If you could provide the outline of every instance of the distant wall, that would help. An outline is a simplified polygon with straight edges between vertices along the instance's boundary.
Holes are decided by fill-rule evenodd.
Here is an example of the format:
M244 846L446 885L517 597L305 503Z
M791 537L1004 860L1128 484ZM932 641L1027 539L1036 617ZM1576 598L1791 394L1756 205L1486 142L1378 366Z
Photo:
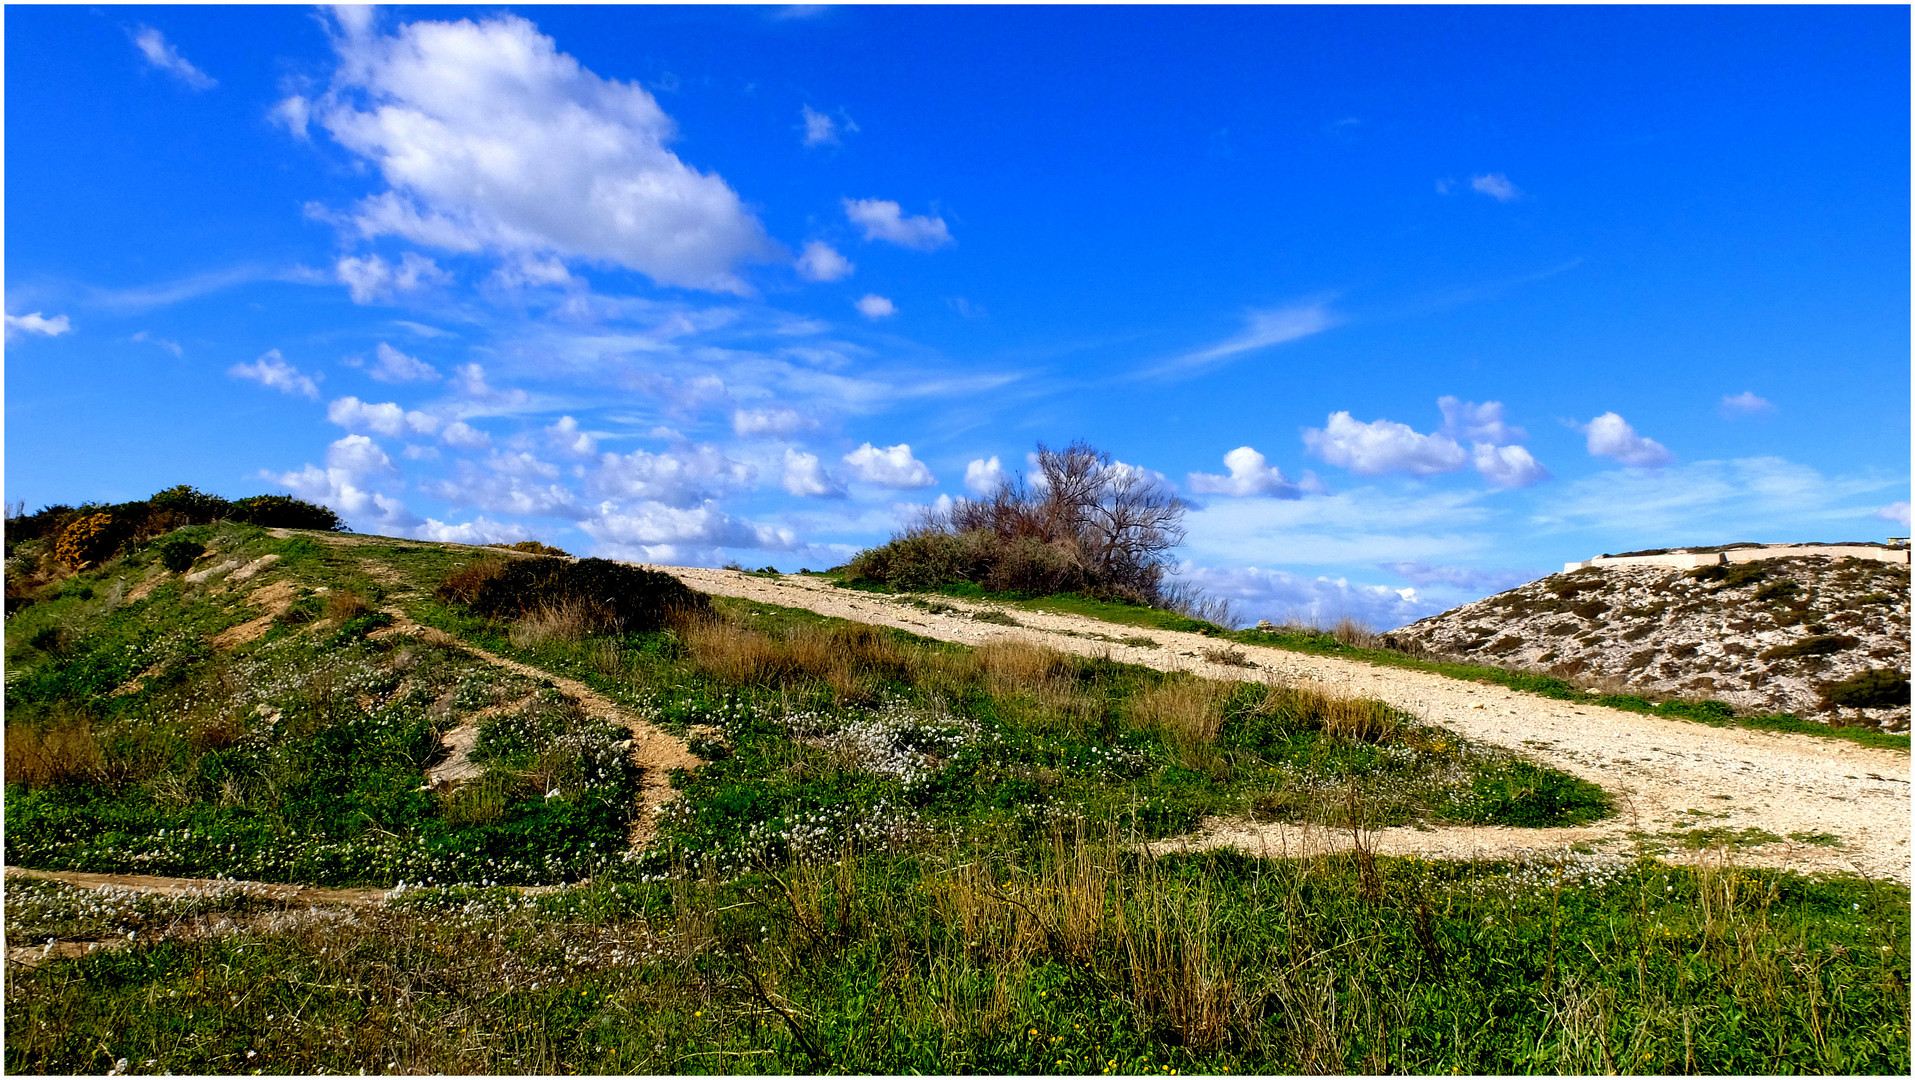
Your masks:
M1742 563L1767 559L1818 556L1867 559L1902 565L1910 565L1910 549L1861 544L1849 545L1790 545L1778 544L1708 553L1675 552L1646 556L1600 557L1564 564L1564 573L1595 566L1664 566L1674 568L1691 568L1729 563Z

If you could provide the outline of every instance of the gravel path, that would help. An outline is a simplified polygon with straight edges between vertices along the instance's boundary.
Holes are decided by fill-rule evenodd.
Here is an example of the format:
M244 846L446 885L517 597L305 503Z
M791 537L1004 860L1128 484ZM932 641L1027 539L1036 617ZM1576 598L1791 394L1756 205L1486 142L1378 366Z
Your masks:
M1024 640L1066 651L1227 680L1253 678L1319 685L1329 691L1380 700L1469 738L1517 750L1533 760L1599 783L1617 799L1618 814L1587 828L1536 830L1498 828L1388 829L1361 836L1219 818L1172 846L1235 846L1251 852L1297 853L1345 847L1359 838L1378 852L1452 858L1497 857L1570 848L1617 855L1644 850L1674 862L1722 859L1723 852L1691 851L1677 846L1685 829L1758 829L1785 840L1730 850L1726 857L1738 864L1853 873L1910 882L1910 755L1805 735L1722 728L1531 696L1492 685L1256 646L1232 646L1195 634L1125 627L1073 615L1013 610L1019 628L974 621L992 606L935 596L956 613L932 615L900 597L844 590L817 578L792 576L775 579L720 569L657 567L706 592L792 607L951 641ZM1201 652L1223 646L1240 649L1254 669L1208 662ZM1119 644L1116 638L1148 636L1158 647Z

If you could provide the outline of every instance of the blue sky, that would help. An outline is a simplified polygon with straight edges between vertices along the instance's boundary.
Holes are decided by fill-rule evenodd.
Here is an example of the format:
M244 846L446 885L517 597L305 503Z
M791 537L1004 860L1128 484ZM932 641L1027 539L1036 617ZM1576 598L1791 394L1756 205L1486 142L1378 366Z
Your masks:
M573 551L667 563L825 568L886 537L919 508L1025 467L1033 446L1084 437L1190 498L1183 574L1260 617L1349 615L1390 627L1607 551L1692 543L1865 539L1907 533L1910 443L1909 12L1904 8L291 8L6 8L6 498L28 504L138 498L181 481L232 496L283 490L336 507L360 531L479 542L537 537Z

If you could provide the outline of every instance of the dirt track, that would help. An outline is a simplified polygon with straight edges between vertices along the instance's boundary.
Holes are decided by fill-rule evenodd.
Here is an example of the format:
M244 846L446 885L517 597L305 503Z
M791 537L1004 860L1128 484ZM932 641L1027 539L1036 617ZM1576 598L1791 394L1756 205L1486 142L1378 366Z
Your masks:
M1491 685L1269 648L1239 646L1255 669L1207 662L1201 652L1221 644L1200 635L1122 627L1078 616L1014 611L1021 628L978 622L970 617L990 607L938 596L955 614L930 614L902 598L840 589L821 579L792 576L774 579L718 569L660 567L697 589L897 628L936 639L975 643L1000 638L1028 640L1065 651L1224 679L1258 678L1318 684L1334 692L1380 700L1475 740L1508 747L1601 785L1617 798L1618 815L1588 828L1541 830L1474 828L1380 830L1370 838L1377 852L1453 858L1572 848L1612 853L1669 848L1661 857L1680 862L1724 857L1673 846L1686 829L1764 830L1784 840L1734 850L1727 856L1737 863L1910 880L1910 756L1812 736L1720 728L1527 695ZM1292 854L1347 845L1349 836L1238 820L1214 820L1180 843ZM1123 645L1111 638L1148 636L1158 647Z

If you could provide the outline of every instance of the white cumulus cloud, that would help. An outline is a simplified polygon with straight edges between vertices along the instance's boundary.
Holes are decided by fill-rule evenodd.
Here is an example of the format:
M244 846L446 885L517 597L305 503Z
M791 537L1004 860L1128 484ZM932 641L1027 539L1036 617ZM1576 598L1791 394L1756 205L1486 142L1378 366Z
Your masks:
M395 471L392 460L378 444L365 435L348 435L329 444L326 461L328 469L335 470L352 477L363 477Z
M1874 512L1874 516L1881 519L1896 523L1905 529L1910 527L1911 518L1910 501L1898 501L1880 508Z
M407 510L402 502L395 497L370 489L364 478L340 468L319 468L309 464L301 469L281 474L263 473L266 478L287 489L298 498L324 505L336 511L359 531L402 536L421 523L421 519Z
M741 548L778 551L791 550L799 545L794 532L729 515L714 502L687 508L673 507L655 502L645 502L626 508L601 507L597 515L580 523L580 528L614 553L637 554L650 561L676 558L680 546L709 551L718 548Z
M367 430L389 436L397 436L407 433L431 435L439 431L441 423L438 418L419 411L409 411L395 403L371 403L362 401L355 396L346 396L333 401L328 405L327 416L330 422L350 430Z
M1523 192L1505 176L1499 173L1474 176L1470 183L1473 190L1502 202L1507 202L1522 198Z
M821 241L812 241L806 245L796 263L797 272L808 281L827 282L838 280L848 276L854 272L855 265L829 245Z
M522 526L494 521L481 515L468 522L453 524L439 521L429 517L412 532L413 537L422 540L473 545L513 542L526 538L527 530Z
M731 459L712 444L685 445L657 455L640 449L624 455L603 453L596 469L587 478L587 490L596 495L621 499L642 499L682 508L700 504L715 496L749 488L757 473L751 465Z
M150 65L173 76L192 89L205 90L215 87L218 82L182 56L160 31L154 28L142 26L132 34L132 41Z
M1292 621L1328 628L1347 617L1374 629L1394 628L1442 610L1444 606L1419 597L1415 589L1351 582L1347 578L1309 577L1278 569L1202 567L1187 563L1178 568L1173 579L1195 585L1210 595L1230 601L1244 624L1266 619L1279 624Z
M871 443L867 442L842 458L855 479L879 486L898 489L922 488L934 485L937 481L927 466L913 456L909 444L902 443L882 449L875 448Z
M996 491L1008 478L1008 474L1002 465L999 457L994 455L987 459L975 459L967 463L964 480L965 488L976 496L986 496Z
M804 146L836 145L840 142L838 124L831 116L813 109L808 104L803 106L801 115L803 132L802 141Z
M804 497L842 497L845 493L842 485L827 473L817 455L786 448L785 452L782 485L789 494Z
M253 362L236 364L226 370L229 376L251 380L284 393L301 395L316 400L319 396L318 387L314 379L298 371L296 367L285 360L278 349L272 349Z
M69 332L71 328L69 317L63 314L48 318L43 316L41 312L36 311L25 315L4 315L5 338L11 339L20 334L35 334L53 337Z
M896 315L897 309L892 300L876 294L867 294L854 302L854 307L867 318L875 320Z
M576 457L587 457L597 452L597 442L594 436L581 429L575 418L566 414L558 421L545 429L548 441L563 453Z
M473 450L489 448L492 444L490 435L479 429L475 428L463 421L456 421L446 426L441 435L442 440L447 444L456 448Z
M1745 391L1739 394L1725 395L1721 400L1719 406L1721 413L1730 418L1773 412L1776 408L1772 403L1750 391Z
M1455 471L1470 462L1468 453L1452 437L1439 433L1424 436L1403 423L1381 419L1367 423L1355 421L1349 412L1341 411L1331 414L1324 429L1305 429L1302 438L1307 448L1323 460L1363 476L1402 472L1421 477Z
M1223 460L1228 470L1228 476L1193 472L1188 475L1190 490L1200 494L1217 494L1239 497L1260 495L1286 499L1302 498L1303 487L1285 478L1278 467L1269 465L1264 455L1249 446L1242 446L1225 454Z
M429 364L402 352L382 341L376 348L376 363L367 373L374 380L390 383L437 380L441 377L439 372Z
M815 422L795 410L784 408L768 408L764 409L736 409L732 417L733 430L739 437L788 437L816 426Z
M1587 450L1591 455L1610 457L1628 466L1648 468L1665 465L1674 460L1674 455L1661 444L1640 435L1617 413L1607 412L1578 427L1586 436Z
M1518 445L1497 446L1486 442L1473 443L1471 454L1472 463L1479 473L1494 486L1502 488L1514 488L1527 487L1551 478L1550 472L1523 447Z
M1503 404L1493 401L1480 404L1462 401L1453 396L1446 395L1438 398L1438 406L1444 417L1444 423L1440 431L1456 439L1477 442L1485 442L1498 446L1520 441L1528 437L1523 429L1508 425L1503 418Z
M942 217L905 216L898 202L873 198L855 200L846 198L842 201L848 220L861 227L865 239L882 241L917 250L930 251L954 242Z
M445 250L586 259L636 270L665 285L740 293L749 291L734 270L742 262L774 258L777 249L726 180L688 165L668 149L676 127L650 94L636 83L604 79L579 64L523 17L405 23L388 37L340 14L339 61L330 90L311 105L312 118L340 144L375 165L390 189L364 199L351 211L351 225L364 236L395 235Z
M396 266L377 254L361 257L346 256L339 259L335 266L335 275L340 282L346 285L355 304L370 304L392 298L396 294L413 292L434 284L441 284L450 280L450 275L439 268L434 260L414 252L405 252Z

